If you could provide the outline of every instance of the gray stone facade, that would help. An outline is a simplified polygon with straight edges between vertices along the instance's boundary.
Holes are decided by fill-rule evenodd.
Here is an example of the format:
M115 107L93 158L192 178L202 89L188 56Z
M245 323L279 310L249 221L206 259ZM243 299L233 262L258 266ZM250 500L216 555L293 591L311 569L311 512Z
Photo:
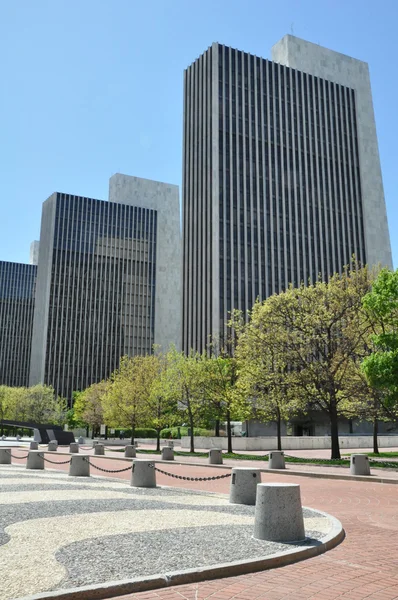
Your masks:
M109 189L109 201L114 202L155 209L158 214L156 269L155 331L155 344L160 346L165 352L172 343L179 349L181 348L181 267L182 255L180 217L179 192L178 186L122 174L115 174L110 178Z
M39 241L35 240L36 241L31 242L30 249L30 253L29 264L38 266L39 248Z
M369 72L369 68L367 63L309 42L291 35L285 35L272 49L272 59L276 62L348 87L355 90L356 108L356 118L358 137L361 183L364 217L365 240L367 261L369 265L380 265L392 268L392 258L378 146Z

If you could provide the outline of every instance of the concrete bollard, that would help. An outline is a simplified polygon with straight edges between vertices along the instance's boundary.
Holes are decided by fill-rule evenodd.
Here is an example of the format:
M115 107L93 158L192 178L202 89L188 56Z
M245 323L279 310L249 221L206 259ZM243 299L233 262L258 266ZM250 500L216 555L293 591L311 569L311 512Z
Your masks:
M79 436L78 439L78 444L83 445L84 443L84 438L81 436Z
M156 487L156 478L155 465L153 461L145 460L134 460L132 465L132 469L131 486L136 487L140 487L151 488Z
M26 469L31 469L44 470L44 456L36 452L33 451L28 453L27 461L26 465Z
M55 441L50 441L48 444L48 451L57 451L58 447L58 443Z
M134 447L137 449L139 445L138 446L138 442L134 442Z
M70 443L70 453L79 453L79 444L75 442L74 443Z
M124 456L130 458L135 458L136 456L136 449L134 446L130 445L126 445L125 447L125 451Z
M171 440L166 442L166 447L173 448L174 448L174 442Z
M223 464L222 450L220 449L210 449L209 452L208 463L211 464Z
M173 461L174 459L174 452L173 448L166 446L167 447L163 447L161 453L162 460Z
M16 440L19 441L21 440L21 437L18 433L16 436Z
M97 443L94 447L94 454L97 455L104 455L105 453L104 445L99 443Z
M352 454L350 460L350 473L353 475L357 475L370 476L370 470L369 459L367 455L361 454Z
M7 439L5 435L2 435L2 439L1 437L2 441L5 441Z
M5 449L0 449L0 464L11 464L11 456L10 452L12 451Z
M284 452L282 451L270 451L269 456L268 468L271 469L285 469L285 463Z
M251 505L255 505L256 497L256 489L261 480L260 470L251 468L233 468L231 480L229 502L231 503Z
M35 441L31 441L30 444L30 450L38 450L39 448L38 449L38 445L39 447L38 442Z
M299 485L290 483L265 483L257 485L255 513L254 538L264 540L278 542L295 542L305 540L305 532Z
M90 465L86 456L82 456L72 455L69 468L69 476L80 477L86 477L90 476Z

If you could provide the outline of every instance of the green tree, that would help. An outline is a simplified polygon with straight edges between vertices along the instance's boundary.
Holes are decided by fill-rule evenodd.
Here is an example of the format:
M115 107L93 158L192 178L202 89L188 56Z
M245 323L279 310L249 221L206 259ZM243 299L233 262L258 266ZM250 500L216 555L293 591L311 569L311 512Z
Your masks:
M168 402L175 402L182 417L188 421L190 430L190 451L194 453L194 427L198 425L203 414L204 409L203 396L204 392L203 383L203 373L200 363L200 356L196 353L192 352L187 356L173 348L167 354L167 366L162 374L160 382L165 396Z
M199 382L202 388L203 411L217 420L225 419L227 426L227 436L228 452L232 452L232 434L231 421L234 415L234 410L236 406L236 401L235 386L237 378L237 366L236 359L232 356L228 356L224 349L218 350L216 355L213 347L213 354L209 357L205 352L198 360L199 368L202 372L199 376Z
M1 431L1 435L5 434L4 433L4 429L3 420L8 419L10 407L10 388L4 385L0 385L0 415Z
M174 398L167 395L164 390L162 380L167 368L167 356L158 351L153 355L149 355L144 358L148 364L147 368L150 375L150 392L148 398L148 417L151 426L155 428L157 433L157 443L156 450L160 451L160 434L162 429L166 427L174 424L177 412L177 403Z
M119 368L112 374L108 388L103 400L103 406L105 422L112 427L119 427L121 426L132 429L131 443L134 444L135 438L135 430L139 425L146 426L150 423L149 414L149 399L151 391L152 379L152 375L151 368L145 356L139 356L131 357L125 356L121 358Z
M81 422L92 428L94 437L95 433L104 421L103 400L108 388L108 384L105 380L91 385L82 392L75 393L74 410L74 416L76 420Z
M288 362L287 331L284 327L275 328L274 312L276 308L275 303L267 302L263 304L256 302L250 314L250 318L240 336L236 352L238 364L238 375L237 390L243 419L254 418L258 420L275 422L277 427L277 439L278 449L282 450L281 431L282 422L287 420L304 408L300 395L291 392L290 385L290 374Z
M274 377L279 378L282 388L295 395L295 401L304 406L321 410L327 415L330 423L331 447L331 457L335 459L340 458L338 431L338 417L343 414L347 404L350 400L347 383L349 359L355 356L369 330L369 324L361 308L363 298L370 288L370 278L367 268L354 265L350 272L347 267L342 274L335 274L326 282L318 281L314 285L302 286L297 289L291 288L280 294L269 297L258 309L261 318L273 334L273 341L269 341L274 359L271 358L271 349L263 348L264 364L272 364L272 360L277 361L277 373ZM281 369L280 364L288 366Z
M363 305L369 317L376 325L377 330L372 339L374 346L373 352L363 360L362 367L370 384L375 388L384 392L386 396L386 404L391 412L396 412L398 401L398 270L394 272L387 269L382 269L373 284L372 289L363 299Z

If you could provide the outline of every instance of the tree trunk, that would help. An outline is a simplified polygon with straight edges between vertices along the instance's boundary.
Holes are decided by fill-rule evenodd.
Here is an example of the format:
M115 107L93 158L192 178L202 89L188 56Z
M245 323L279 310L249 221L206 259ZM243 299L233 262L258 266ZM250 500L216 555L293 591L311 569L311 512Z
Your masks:
M216 419L215 424L215 435L216 437L220 437L220 420L218 419Z
M231 419L230 410L228 409L226 414L227 420L227 439L228 437L227 444L227 449L228 453L232 453L233 452L232 445L232 438Z
M378 441L378 422L377 417L375 417L373 423L373 451L375 454L379 454Z
M189 414L190 434L190 452L193 453L195 452L194 445L194 422L192 413L189 410Z
M135 441L135 424L133 424L132 427L131 441L131 445L134 445Z
M157 434L156 451L160 452L160 435L161 429L159 428L157 428Z
M105 438L103 439L107 440L108 438L108 427L106 424L105 429Z
M338 427L338 421L337 408L334 400L332 400L329 412L330 420L331 447L331 459L341 459L339 444Z
M276 423L277 427L277 448L280 452L282 450L281 433L281 417L279 409L277 411L277 419Z

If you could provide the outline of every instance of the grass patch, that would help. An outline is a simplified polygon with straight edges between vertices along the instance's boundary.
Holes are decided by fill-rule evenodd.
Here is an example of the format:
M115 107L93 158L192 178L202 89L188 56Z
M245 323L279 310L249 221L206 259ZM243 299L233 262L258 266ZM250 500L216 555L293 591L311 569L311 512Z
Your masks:
M351 464L349 458L333 459L322 459L286 456L285 457L285 463L302 464L306 464L320 466L343 466L347 467ZM223 459L230 459L246 461L268 462L268 454L262 456L236 453L227 453L223 452ZM197 457L207 457L209 452L194 452L176 451L175 456L178 460L178 456ZM389 458L398 457L398 452L387 452L378 454L370 453L366 454L372 458ZM137 449L137 454L142 454L161 455L161 451L150 450L146 449ZM377 464L371 464L371 468L394 468L394 464L381 462ZM124 452L124 449L118 449L114 452ZM341 456L350 456L348 453ZM396 466L398 470L398 462Z
M369 457L377 459L378 458L398 458L398 452L381 452L377 454L373 452L358 452L355 454L364 454L368 456ZM344 456L351 456L352 453L344 453Z

